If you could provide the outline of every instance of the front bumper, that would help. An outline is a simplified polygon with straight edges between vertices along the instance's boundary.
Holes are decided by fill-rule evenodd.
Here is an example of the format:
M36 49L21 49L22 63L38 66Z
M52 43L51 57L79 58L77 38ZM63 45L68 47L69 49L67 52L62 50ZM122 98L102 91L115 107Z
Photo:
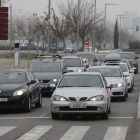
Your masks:
M112 88L111 91L111 97L121 97L125 96L125 87L121 87L119 88Z
M105 113L107 108L107 103L108 105L107 101L94 101L96 102L91 101L83 102L85 103L87 103L87 107L85 108L70 108L69 105L71 103L82 103L82 102L71 102L67 101L63 102L59 101L52 101L51 104L51 110L53 113L66 114L80 114L78 113L83 114L81 113L88 114L98 114Z
M25 108L27 106L28 100L28 94L24 93L23 95L19 96L6 96L6 93L3 94L2 95L1 93L0 98L7 98L7 101L3 102L0 102L0 109L11 108Z
M41 88L41 93L51 93L56 89L51 87L50 86L51 83L40 83L40 85L42 89ZM57 86L58 81L57 83L52 83L54 84Z

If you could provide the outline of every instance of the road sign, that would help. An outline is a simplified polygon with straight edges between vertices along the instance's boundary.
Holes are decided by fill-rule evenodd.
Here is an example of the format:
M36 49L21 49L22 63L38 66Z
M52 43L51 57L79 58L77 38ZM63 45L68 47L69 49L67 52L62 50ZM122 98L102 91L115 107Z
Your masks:
M139 26L136 26L136 31L139 31Z
M84 43L85 45L89 45L89 40L85 40Z

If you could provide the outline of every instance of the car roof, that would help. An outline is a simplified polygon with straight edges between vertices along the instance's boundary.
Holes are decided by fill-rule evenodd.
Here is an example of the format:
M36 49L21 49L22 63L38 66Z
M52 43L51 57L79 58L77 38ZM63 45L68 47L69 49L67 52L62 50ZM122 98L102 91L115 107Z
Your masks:
M62 59L65 58L69 58L67 59L72 58L81 58L77 56L70 56L72 57L69 56L67 57L62 57Z
M55 59L51 58L41 59L37 58L31 61L32 62L60 62L64 60L61 59Z
M78 52L74 55L94 55L94 53L92 52Z
M64 74L65 75L101 75L101 73L97 72L73 72Z
M105 61L110 61L108 60L113 61L121 61L121 57L120 54L116 53L109 53L111 54L107 54L105 57Z
M112 66L114 67L110 66L102 65L104 66L95 66L97 67L93 66L89 68L121 68L118 66Z
M5 70L0 70L0 71L7 72L29 72L29 70L27 69L7 69Z

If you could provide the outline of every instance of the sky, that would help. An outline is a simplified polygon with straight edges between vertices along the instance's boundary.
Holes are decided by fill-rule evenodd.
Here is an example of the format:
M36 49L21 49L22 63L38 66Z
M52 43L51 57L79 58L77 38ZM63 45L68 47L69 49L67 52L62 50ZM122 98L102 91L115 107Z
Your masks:
M100 11L104 11L105 9L105 3L117 4L119 5L107 5L106 16L107 14L107 19L115 23L115 21L117 17L117 15L121 15L124 11L135 12L136 12L139 17L140 17L140 0L96 0L97 1L97 10ZM12 4L13 10L21 10L21 12L26 12L30 12L30 14L36 13L41 16L43 16L45 11L46 13L48 10L48 0L11 0L4 6L10 6L10 4ZM53 7L56 12L56 13L60 13L59 12L57 4L61 2L62 2L66 5L68 0L51 0L51 7ZM24 15L24 13L20 13L18 11L14 11L13 13L20 16ZM72 0L77 2L79 0ZM93 1L92 0L88 0L91 1ZM80 0L82 1L84 0ZM93 0L94 2L95 0ZM28 13L25 13L26 14Z

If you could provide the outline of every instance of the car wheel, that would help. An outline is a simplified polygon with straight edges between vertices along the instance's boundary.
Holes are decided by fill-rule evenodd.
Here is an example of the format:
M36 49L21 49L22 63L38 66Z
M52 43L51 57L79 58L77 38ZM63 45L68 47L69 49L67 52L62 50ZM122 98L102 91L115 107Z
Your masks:
M59 114L54 114L56 113L51 112L52 115L52 119L59 119Z
M108 110L108 113L111 113L111 104Z
M26 112L31 112L31 97L29 96L27 103L27 105L25 109Z
M40 93L38 102L35 104L35 107L42 107L42 94Z
M137 68L134 73L135 74L139 73L138 72L138 68Z
M103 119L107 120L108 118L108 108L106 112L107 113L105 113L101 115L101 119Z
M132 84L131 87L129 90L129 92L132 92Z

